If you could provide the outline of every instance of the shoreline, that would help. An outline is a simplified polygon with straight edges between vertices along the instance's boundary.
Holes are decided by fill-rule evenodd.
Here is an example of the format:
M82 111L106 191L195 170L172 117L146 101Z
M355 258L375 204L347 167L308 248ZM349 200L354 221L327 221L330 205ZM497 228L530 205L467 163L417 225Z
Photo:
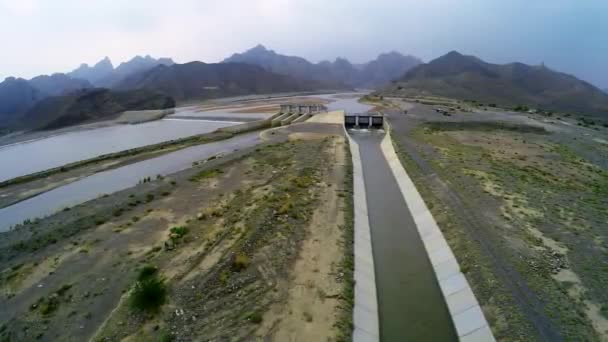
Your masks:
M150 152L182 144L186 144L184 147L212 141L222 140L233 136L231 132L242 133L252 130L264 128L264 125L268 123L268 119L248 122L238 125L220 128L210 132L183 138L170 140L163 142L107 154L67 164L57 167L34 173L14 178L0 182L0 189L10 185L26 182L61 172L63 172L94 163L111 160L127 156L131 156L146 152ZM213 137L206 139L212 135L220 135L220 137ZM239 129L241 127L245 128L245 131ZM221 134L228 134L225 138ZM252 124L255 124L252 128Z

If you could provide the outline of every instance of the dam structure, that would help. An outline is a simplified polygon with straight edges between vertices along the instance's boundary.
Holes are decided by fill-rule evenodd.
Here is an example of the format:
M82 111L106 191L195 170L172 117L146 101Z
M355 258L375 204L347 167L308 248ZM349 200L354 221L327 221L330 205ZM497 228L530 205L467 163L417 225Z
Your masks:
M303 104L299 104L290 103L286 104L281 104L280 107L279 115L272 120L272 127L281 126L293 123L303 122L312 116L319 113L327 112L327 107L321 103Z

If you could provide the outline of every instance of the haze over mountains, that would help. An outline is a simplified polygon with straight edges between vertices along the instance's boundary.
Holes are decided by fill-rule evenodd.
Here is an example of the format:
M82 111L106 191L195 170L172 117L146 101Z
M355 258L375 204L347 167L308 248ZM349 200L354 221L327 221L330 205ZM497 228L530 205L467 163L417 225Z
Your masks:
M245 63L258 65L269 71L298 78L319 81L329 85L339 85L351 87L358 87L373 88L384 85L413 67L421 63L421 59L411 56L405 56L397 52L392 52L379 55L377 59L361 65L353 65L347 59L339 58L332 62L326 61L314 64L301 57L282 55L266 48L262 44L242 53L237 53L224 60L223 63Z
M347 59L339 58L332 62L311 63L302 58L279 55L260 45L242 54L236 54L222 63L210 63L194 62L176 65L170 57L156 59L150 56L137 56L115 68L108 56L91 66L84 64L70 72L39 76L29 80L13 78L8 78L0 84L0 127L19 128L29 127L24 122L38 117L32 114L31 109L49 113L44 107L54 103L65 103L73 101L72 94L77 91L78 96L83 96L83 89L105 88L122 91L144 89L170 96L179 101L198 100L227 96L264 93L340 89L351 89L357 86L369 86L389 81L392 75L398 75L412 66L421 63L418 59L396 53L383 54L376 60L364 65L353 65ZM49 101L42 101L50 97L66 97ZM42 127L37 123L32 123L30 127ZM88 107L81 104L79 108ZM98 117L93 112L92 117Z
M600 115L608 119L608 95L592 85L573 76L552 70L543 65L539 66L532 66L520 63L512 63L503 65L487 63L474 56L466 56L453 51L426 64L421 64L406 73L394 84L381 92L387 95L436 95L461 99L467 99L510 106L525 105L543 109Z
M298 79L270 72L256 65L240 63L229 63L209 64L201 62L191 62L184 64L175 64L170 66L160 65L144 72L133 74L116 85L115 89L123 90L146 89L155 91L172 96L175 100L182 101L196 99L202 99L241 95L281 92L308 91L318 89L324 86L317 82Z
M167 105L159 101L160 94L149 92L104 93L97 91L104 88L111 88L125 78L135 73L142 72L159 65L172 65L173 61L167 58L155 59L149 56L137 56L127 62L122 63L115 69L108 57L105 58L91 67L85 64L67 74L59 73L38 76L28 80L9 77L5 81L0 83L0 127L7 127L12 130L19 129L42 129L58 127L62 124L72 124L92 119L98 119L111 113L113 109L120 110L162 108ZM168 103L174 103L173 99L163 98Z
M110 60L106 57L91 67L84 63L80 67L69 73L56 73L49 76L43 75L35 77L30 80L9 77L5 81L0 83L0 122L10 121L31 108L38 102L48 97L65 95L78 90L99 87L110 88L131 74L144 71L161 64L168 65L173 64L172 60L167 58L155 59L149 56L137 56L127 62L122 63L115 69Z
M108 57L106 57L91 67L85 63L82 64L76 69L66 74L72 78L83 79L93 83L97 82L111 74L114 70L112 63Z
M67 75L73 78L83 79L98 87L111 87L123 80L125 78L135 73L145 71L159 65L170 65L175 64L171 58L162 58L156 59L146 54L146 57L137 56L126 62L121 63L118 67L114 68L113 64L107 56L92 67L84 64Z
M156 59L150 56L137 56L115 68L107 57L92 66L85 64L66 74L59 73L35 77L30 80L10 77L0 83L0 128L7 130L56 127L52 122L65 122L72 123L101 118L115 109L143 109L152 106L162 107L173 101L183 102L238 95L320 90L350 90L356 88L377 88L385 95L404 96L428 94L475 100L509 106L526 105L544 109L608 116L608 94L586 82L543 66L531 66L520 63L502 65L487 63L478 58L451 52L424 65L418 58L394 52L380 54L375 60L362 64L353 64L345 58L312 63L301 57L282 55L260 45L241 53L234 54L220 63L193 62L177 65L170 57ZM117 94L97 93L102 88L124 92L119 102L130 104L117 106L93 105L100 99L111 98ZM93 111L88 114L76 115L73 108ZM58 118L57 112L70 118L63 121ZM45 114L51 121L42 117L33 111ZM146 90L146 93L134 93L133 90ZM133 102L123 97L133 95ZM61 108L56 104L67 104Z

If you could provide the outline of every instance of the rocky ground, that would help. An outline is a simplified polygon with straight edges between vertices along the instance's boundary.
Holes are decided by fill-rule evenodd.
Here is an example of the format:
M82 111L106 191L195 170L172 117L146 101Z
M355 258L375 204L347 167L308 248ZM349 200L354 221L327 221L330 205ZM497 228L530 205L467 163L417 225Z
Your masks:
M211 160L202 161L191 169L82 204L15 231L4 234L0 248L0 333L3 340L120 340L135 341L248 340L254 338L282 341L298 336L304 340L349 340L352 296L352 206L348 150L340 127L301 124L268 132L266 144Z
M375 103L384 107L393 131L393 139L408 173L412 176L445 234L478 298L498 340L506 341L555 340L576 340L595 341L608 339L608 298L605 287L608 282L608 128L580 121L568 115L546 115L510 112L498 109L434 99L419 100L384 99ZM437 106L462 107L448 116L435 112Z

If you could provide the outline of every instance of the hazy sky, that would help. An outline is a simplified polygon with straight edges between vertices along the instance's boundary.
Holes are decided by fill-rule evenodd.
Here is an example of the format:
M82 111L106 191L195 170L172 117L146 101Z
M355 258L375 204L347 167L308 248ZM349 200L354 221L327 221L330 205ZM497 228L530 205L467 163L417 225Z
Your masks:
M394 50L418 56L427 61L452 50L476 55L490 62L504 62L519 61L531 64L545 63L548 67L573 74L604 88L608 88L608 0L298 0L134 0L122 1L100 0L0 0L0 79L10 75L28 78L39 74L71 70L83 62L91 64L108 55L116 65L138 54L150 54L155 57L171 57L178 62L198 61L217 62L234 52L239 52L260 43L281 53L296 55L315 61L343 56L354 62L367 61L379 53Z

